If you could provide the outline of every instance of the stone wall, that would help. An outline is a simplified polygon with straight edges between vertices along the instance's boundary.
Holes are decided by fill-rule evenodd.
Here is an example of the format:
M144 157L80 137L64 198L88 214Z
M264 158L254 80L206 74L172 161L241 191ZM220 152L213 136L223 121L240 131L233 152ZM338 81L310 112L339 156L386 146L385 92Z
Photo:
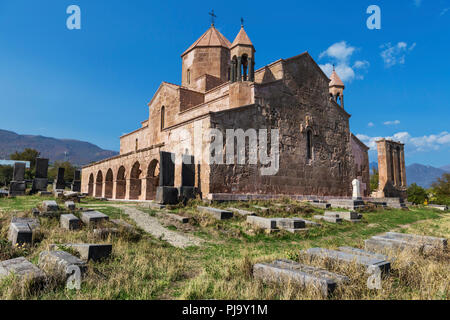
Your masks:
M369 148L364 144L355 136L351 133L351 139L352 151L355 163L354 167L355 171L354 176L357 179L361 182L361 194L366 197L370 195L370 176L369 159L368 152Z

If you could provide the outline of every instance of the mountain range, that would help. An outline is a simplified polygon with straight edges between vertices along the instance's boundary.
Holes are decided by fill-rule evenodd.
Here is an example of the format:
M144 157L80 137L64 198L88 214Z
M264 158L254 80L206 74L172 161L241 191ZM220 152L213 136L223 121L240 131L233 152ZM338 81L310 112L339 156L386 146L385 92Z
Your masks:
M438 168L430 166L415 163L408 166L406 166L406 179L409 186L414 183L425 188L429 188L433 182L434 182L444 174L446 173L450 173L450 165L445 166ZM378 164L375 162L370 162L370 169L372 173L372 168L378 169Z
M21 152L26 148L31 148L39 151L42 157L47 158L52 162L57 161L69 161L75 165L80 166L114 156L118 154L118 152L109 150L105 150L91 143L82 141L65 139L59 139L41 136L39 135L21 135L14 132L3 130L0 129L0 159L9 159L9 155L17 151Z

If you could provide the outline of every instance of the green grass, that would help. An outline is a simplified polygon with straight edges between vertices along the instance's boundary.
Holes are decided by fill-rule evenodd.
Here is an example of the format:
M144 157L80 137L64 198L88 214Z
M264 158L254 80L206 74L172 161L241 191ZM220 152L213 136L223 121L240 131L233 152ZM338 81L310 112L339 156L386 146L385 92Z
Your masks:
M121 237L104 241L113 243L113 255L107 262L89 263L90 271L80 291L68 291L62 287L47 288L37 293L16 292L4 283L0 285L0 298L45 299L259 299L306 299L315 297L303 291L263 284L251 278L251 266L258 261L269 261L279 258L300 259L300 250L312 247L336 248L343 245L363 248L363 241L371 236L391 230L448 237L450 225L449 215L438 211L425 208L415 208L408 211L391 209L363 213L363 222L354 224L350 223L334 224L321 221L322 226L310 228L309 233L295 234L284 232L266 234L247 224L244 217L236 216L231 220L217 221L195 209L199 202L193 201L185 207L176 206L168 208L172 212L189 214L192 218L193 234L206 240L202 246L179 249L141 232L142 238L134 241ZM406 284L404 278L392 278L388 283L389 292L373 292L365 291L359 287L351 292L339 293L336 298L349 299L405 299L416 298L449 299L448 288L436 282L432 288L423 288L418 284ZM40 219L45 239L26 252L15 251L5 254L12 257L24 254L36 264L38 255L49 243L86 242L97 242L87 228L77 232L68 232L58 229L58 219ZM254 204L270 208L268 213L257 212L268 217L302 217L309 219L316 214L322 214L323 210L311 207L306 204L283 199L278 202L285 206L275 206L273 202L257 202L215 203L210 206L224 208L233 206L249 210ZM6 241L8 222L12 213L22 211L26 214L46 198L34 196L11 199L0 199L0 220L2 224L0 236L0 247L2 251L9 247ZM111 207L109 202L87 199L78 206L96 209L114 218L121 218L133 223L120 209ZM447 281L450 274L449 263L436 263L427 269L423 260L422 270L437 270L446 274L440 281ZM425 277L426 272L417 273L418 267L414 273L405 273L410 278ZM160 219L155 210L138 207L138 209ZM167 229L181 232L179 226L175 223Z

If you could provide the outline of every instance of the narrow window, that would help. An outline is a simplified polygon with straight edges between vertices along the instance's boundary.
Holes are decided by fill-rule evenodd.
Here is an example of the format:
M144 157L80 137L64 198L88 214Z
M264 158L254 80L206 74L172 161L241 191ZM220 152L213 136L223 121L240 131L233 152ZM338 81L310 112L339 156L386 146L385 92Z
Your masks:
M187 72L187 84L190 84L190 80L191 76L190 73L190 69L188 69Z
M307 133L307 158L308 160L312 160L313 151L312 146L312 134L311 130L308 130Z
M165 108L163 105L161 108L161 132L164 129L165 125Z
M135 142L135 150L137 153L138 147L138 139L136 139Z

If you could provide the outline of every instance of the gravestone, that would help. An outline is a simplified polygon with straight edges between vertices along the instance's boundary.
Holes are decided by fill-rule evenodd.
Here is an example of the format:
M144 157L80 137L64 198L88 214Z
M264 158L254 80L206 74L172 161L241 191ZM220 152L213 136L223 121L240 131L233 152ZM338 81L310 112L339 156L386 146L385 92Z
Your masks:
M75 265L75 266L79 267L82 274L87 271L87 267L86 262L64 251L42 251L39 255L38 267L48 274L54 275L62 280L66 280L68 276L67 270L69 266Z
M35 177L33 180L32 188L31 193L33 194L37 193L41 191L45 192L47 191L48 181L48 169L49 159L40 158L36 158L36 170Z
M333 293L337 286L350 282L348 277L333 273L326 270L288 260L277 260L272 263L258 263L253 266L253 275L255 279L259 279L265 282L275 282L284 285L290 283L294 283L304 288L319 289L323 297L326 297Z
M182 155L182 167L181 169L182 173L181 186L184 187L194 187L195 185L195 161L194 156L188 155Z
M32 244L33 237L33 233L32 230L28 224L28 223L19 222L15 222L10 224L8 240L12 243L13 246L20 245L20 246L26 244Z
M109 220L109 216L97 211L86 211L88 212L83 212L81 215L81 219L86 225L91 226L95 226L101 223L105 222Z
M337 215L332 216L328 215L316 215L312 217L315 219L324 220L324 221L332 223L341 223L342 221L342 219Z
M82 260L88 261L90 260L95 261L99 261L103 259L107 258L111 255L112 249L112 244L66 244L63 246L68 247L73 249L79 253Z
M277 228L277 224L275 220L274 219L266 218L255 216L248 215L246 220L247 222L248 223L258 227L259 228L271 230L276 230Z
M42 283L45 281L46 277L45 273L36 266L23 257L19 257L17 258L0 262L0 280L5 277L7 277L12 274L16 276L23 282L33 284Z
M65 188L65 182L64 178L65 168L58 168L58 171L57 176L54 182L53 190L56 192L58 190L64 190Z
M73 182L71 186L71 191L74 192L81 192L81 170L76 170L75 169Z
M331 206L332 205L328 203L318 202L309 202L310 205L316 207L316 208L325 209L329 209Z
M60 227L68 230L77 230L81 228L81 221L75 215L71 214L65 214L60 216Z
M358 179L354 179L352 182L353 192L353 199L356 200L362 200L361 193L361 188L360 184L361 184L359 180Z
M161 151L160 154L160 165L159 186L157 187L155 201L157 203L165 205L168 204L177 204L179 199L178 198L178 189L174 188L175 166L174 160L175 156L173 153Z
M257 215L253 212L236 208L230 207L226 209L228 210L238 214L242 216L253 216Z
M75 210L76 208L75 203L72 201L66 201L65 203L65 207L70 210Z
M15 197L16 196L21 196L25 195L26 185L25 178L24 180L26 167L25 163L20 162L16 162L14 165L13 175L13 179L10 183L9 196Z
M404 234L392 232L387 232L387 233L373 237L365 241L365 249L367 250L385 254L398 252L407 249L419 252L427 252L436 250L445 251L447 247L447 239L441 238L408 234Z
M201 212L207 213L211 215L214 219L219 220L231 219L233 216L233 212L225 210L209 207L197 206L197 209Z
M332 199L327 201L331 204L332 209L333 208L341 208L351 210L353 210L365 208L365 205L363 200L348 199Z
M54 212L59 210L59 208L57 202L53 200L46 200L48 201L43 201L43 208L44 212Z

